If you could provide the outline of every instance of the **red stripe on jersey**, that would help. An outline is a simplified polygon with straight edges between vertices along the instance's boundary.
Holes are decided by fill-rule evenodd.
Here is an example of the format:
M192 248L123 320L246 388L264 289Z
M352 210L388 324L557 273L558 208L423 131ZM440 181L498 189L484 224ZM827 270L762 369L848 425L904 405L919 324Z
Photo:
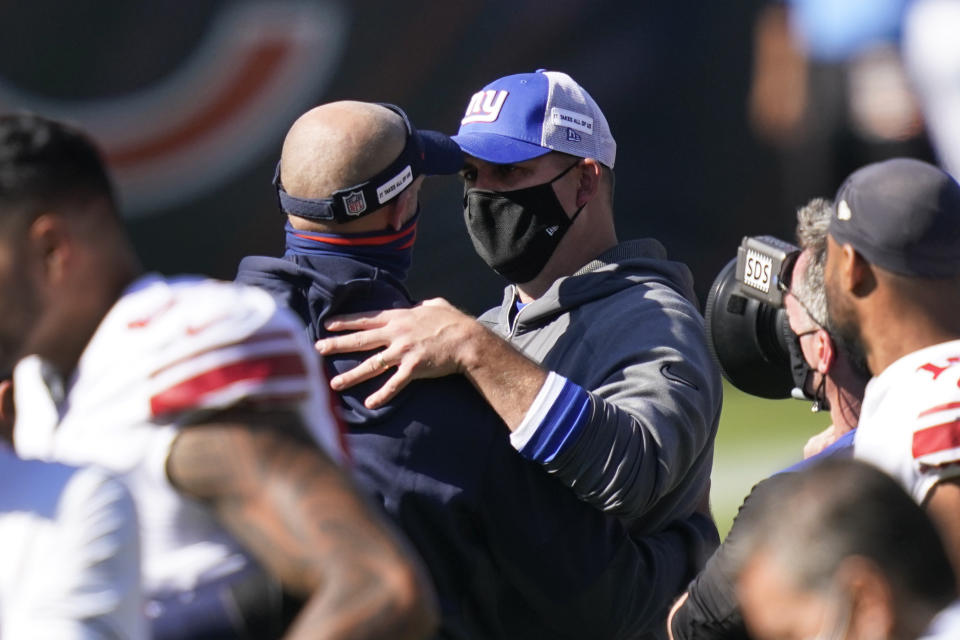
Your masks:
M221 390L235 383L243 381L261 381L276 377L293 376L304 376L307 372L301 354L283 354L259 357L237 361L209 370L175 385L153 396L150 401L151 411L154 416L196 408L203 408L204 397L213 392Z
M960 408L960 402L952 402L941 405L936 406L926 410L918 414L918 418L933 414L934 413Z
M218 350L231 348L242 345L268 341L278 339L285 339L290 341L294 341L294 337L289 331L283 330L279 330L252 334L239 340L232 342L216 344L200 350L193 352L186 356L165 364L161 367L150 374L150 377L154 377L176 366L189 361L195 358Z
M927 455L960 447L960 419L929 427L916 432L913 437L912 452L914 459Z

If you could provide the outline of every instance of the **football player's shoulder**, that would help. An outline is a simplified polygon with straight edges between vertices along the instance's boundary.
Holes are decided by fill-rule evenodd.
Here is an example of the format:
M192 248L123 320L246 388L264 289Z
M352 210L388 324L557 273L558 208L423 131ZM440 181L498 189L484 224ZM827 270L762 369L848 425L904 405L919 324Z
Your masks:
M273 297L263 290L254 287L205 278L180 277L166 281L166 286L172 301L172 310L190 337L200 336L208 328L214 328L218 331L231 330L239 334L254 331L274 321L274 317L283 315Z
M206 278L190 276L167 278L148 276L135 283L121 299L110 315L117 333L125 334L147 348L156 347L168 353L179 344L188 352L201 343L209 342L238 341L267 327L296 330L297 326L268 293L257 288Z
M877 412L878 418L889 426L887 433L897 430L910 438L910 453L915 467L924 475L932 473L943 476L944 468L960 461L960 447L957 445L960 429L960 341L952 341L920 350L891 365L889 371L884 371L878 379L883 379L887 400Z
M243 398L275 396L295 400L302 397L311 353L301 325L293 314L279 307L268 293L257 288L204 278L181 277L170 279L157 278L128 292L123 301L129 308L118 321L120 331L141 337L132 349L149 362L150 413L153 417L193 410L224 408Z

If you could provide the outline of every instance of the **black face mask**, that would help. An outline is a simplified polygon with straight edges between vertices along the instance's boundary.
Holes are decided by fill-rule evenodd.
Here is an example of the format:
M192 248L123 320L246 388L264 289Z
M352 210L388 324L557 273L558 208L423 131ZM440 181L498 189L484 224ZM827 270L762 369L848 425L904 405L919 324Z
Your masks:
M464 193L464 215L467 228L477 254L495 271L513 283L523 283L531 281L541 272L564 235L582 210L582 206L568 218L551 185L579 163L574 163L550 181L527 188L502 192L467 188Z

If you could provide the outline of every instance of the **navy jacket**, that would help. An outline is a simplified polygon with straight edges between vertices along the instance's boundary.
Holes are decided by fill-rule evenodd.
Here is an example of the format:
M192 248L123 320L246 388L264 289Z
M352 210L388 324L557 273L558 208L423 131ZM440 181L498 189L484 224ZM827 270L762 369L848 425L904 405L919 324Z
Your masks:
M507 427L463 376L414 381L386 407L372 411L363 407L363 399L383 383L384 376L341 393L340 399L359 484L383 506L420 552L438 591L443 617L440 638L630 638L659 636L667 607L697 569L687 554L699 544L705 554L716 542L712 522L698 514L654 536L633 541L619 519L604 514L584 503L536 464L525 460L510 446ZM267 288L302 317L312 340L326 336L321 322L329 315L412 306L412 301L401 283L385 272L350 258L288 254L285 258L247 257L240 265L238 281ZM354 367L366 354L348 354L327 359L328 375Z

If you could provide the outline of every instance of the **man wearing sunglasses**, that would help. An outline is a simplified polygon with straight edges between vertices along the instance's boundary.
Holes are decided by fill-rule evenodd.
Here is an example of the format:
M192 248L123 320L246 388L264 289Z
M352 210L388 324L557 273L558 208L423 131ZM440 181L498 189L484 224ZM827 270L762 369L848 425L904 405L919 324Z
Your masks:
M815 199L797 211L797 240L801 248L794 258L784 263L784 273L777 279L785 293L784 304L795 341L796 357L804 368L802 388L806 396L814 399L815 408L829 410L833 423L804 446L804 461L784 471L799 471L822 457L852 457L853 441L865 386L870 376L863 363L828 329L824 271L828 227L833 206L829 200ZM734 640L747 637L735 594L730 559L744 543L741 532L757 502L772 489L767 480L760 482L746 499L732 528L724 542L674 607L668 622L672 639Z
M832 424L809 440L803 451L805 459L815 455L843 437L846 446L852 446L852 435L846 435L856 427L865 386L870 376L866 363L841 340L828 329L826 294L824 284L824 264L826 257L827 230L833 205L829 200L815 199L797 211L797 239L802 249L792 266L790 278L785 280L787 293L784 297L784 304L791 329L794 333L798 352L806 369L802 389L807 397L813 398L815 410L825 409L831 412Z

